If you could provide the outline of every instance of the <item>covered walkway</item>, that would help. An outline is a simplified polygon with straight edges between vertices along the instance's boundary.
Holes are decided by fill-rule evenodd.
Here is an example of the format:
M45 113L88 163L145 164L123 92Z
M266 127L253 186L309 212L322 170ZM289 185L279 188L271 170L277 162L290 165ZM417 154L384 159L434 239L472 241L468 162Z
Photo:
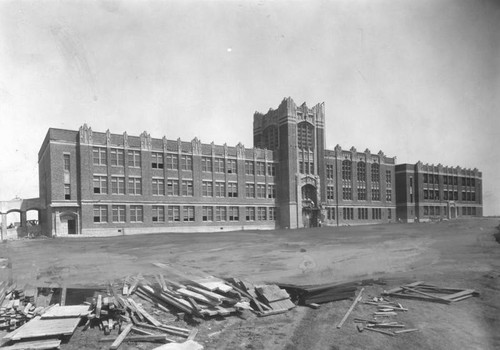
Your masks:
M42 208L40 198L23 199L17 198L9 201L0 201L1 231L1 240L12 239L16 239L20 237L23 237L29 234L40 234L40 225L29 225L27 218L27 211L34 210L38 211L38 216L40 219L40 212ZM10 228L7 225L7 215L13 212L18 212L20 216L20 227L15 226Z

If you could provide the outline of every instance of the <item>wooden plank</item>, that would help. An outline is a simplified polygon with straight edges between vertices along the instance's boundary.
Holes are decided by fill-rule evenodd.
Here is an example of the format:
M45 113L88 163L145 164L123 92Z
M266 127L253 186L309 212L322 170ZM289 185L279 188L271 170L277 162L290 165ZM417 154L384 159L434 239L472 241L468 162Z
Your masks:
M403 290L402 286L389 290L387 291L384 291L382 294L384 295L401 292ZM414 287L426 283L423 281L418 281L416 282L415 282L405 285L405 287Z
M121 344L125 338L129 333L132 330L133 324L128 324L118 336L110 347L111 350L116 350Z
M48 340L44 340L30 341L20 342L10 346L3 347L0 349L5 350L43 350L50 349L59 348L62 340L56 339L50 339Z
M337 328L341 328L343 324L346 320L350 314L353 310L356 305L361 299L362 294L364 290L364 286L354 301L351 306L346 313L343 318L337 326Z
M138 305L133 299L129 298L128 301L152 324L156 326L160 326L161 324L161 323L143 309L142 306Z
M412 295L408 294L396 293L391 293L390 296L403 298L408 299L413 299L426 301L442 303L449 304L452 302L446 300L440 299L430 298L422 296Z
M100 314L102 305L102 296L100 293L97 298L96 308L95 309L95 313L97 318L100 318Z
M286 290L280 288L276 285L262 285L264 286L259 286L255 288L258 294L262 296L268 303L291 298L290 297Z
M371 328L369 327L365 327L364 330L367 330L380 333L385 334L391 336L395 336L394 332L386 331L378 329Z
M86 316L90 313L89 306L87 305L82 305L60 306L56 305L44 313L41 317L42 319L55 318L65 318L70 317L70 318Z
M66 287L63 287L61 293L61 299L60 304L61 306L65 306L66 301L67 289Z
M198 328L197 330L196 328L192 330L186 340L186 341L193 340L196 336L198 332Z
M37 316L29 322L20 327L16 333L9 339L14 340L18 340L28 338L42 337L62 335L72 335L80 321L80 318L47 319L42 320L41 318Z
M468 294L470 295L466 295L452 300L453 302L457 302L471 297L474 295L472 294Z
M419 329L414 328L412 329L407 329L394 331L394 333L399 334L403 333L407 333L412 332L419 331Z
M132 331L140 334L141 335L154 335L153 333L146 331L142 329L136 327L132 327Z
M198 301L211 305L218 305L222 303L223 302L212 300L214 299L210 299L204 295L184 288L182 288L177 290L177 293L179 293L185 296L190 297Z
M462 296L471 295L476 291L469 289L467 290L463 290L459 292L452 294L441 297L444 299L451 300L462 297Z
M406 291L411 291L411 292L419 294L432 298L445 301L445 302L450 303L450 301L441 297L435 296L431 294L419 291L419 290L407 287L408 286L402 286L402 288Z

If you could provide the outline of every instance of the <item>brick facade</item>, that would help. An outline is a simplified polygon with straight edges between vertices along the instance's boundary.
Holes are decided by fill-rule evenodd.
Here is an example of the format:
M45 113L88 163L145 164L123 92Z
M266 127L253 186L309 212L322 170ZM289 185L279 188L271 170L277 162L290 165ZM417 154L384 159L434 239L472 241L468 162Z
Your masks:
M395 157L388 157L381 151L373 155L368 149L360 153L353 147L347 151L338 146L333 150L325 149L325 104L317 104L310 109L305 103L298 107L291 98L285 98L276 110L254 114L254 148L245 148L241 143L235 146L204 144L196 138L189 142L151 137L146 131L138 136L93 131L86 124L77 131L50 128L39 152L39 175L41 210L39 218L43 231L56 236L76 234L87 235L117 235L162 232L179 232L313 227L321 225L343 225L394 222L399 219L410 221L413 215L432 218L429 207L439 205L422 199L429 196L429 185L423 181L429 167L418 163L414 166L395 164ZM450 205L473 215L482 215L481 178L480 172L438 167L440 199L448 195L448 187L442 184L444 174L456 171L456 175L474 179L474 187L465 179L465 197L474 190L474 204L459 201ZM416 203L409 205L410 191L414 194ZM415 183L414 189L409 186L410 176ZM455 189L462 195L461 184ZM451 206L440 201L439 206Z

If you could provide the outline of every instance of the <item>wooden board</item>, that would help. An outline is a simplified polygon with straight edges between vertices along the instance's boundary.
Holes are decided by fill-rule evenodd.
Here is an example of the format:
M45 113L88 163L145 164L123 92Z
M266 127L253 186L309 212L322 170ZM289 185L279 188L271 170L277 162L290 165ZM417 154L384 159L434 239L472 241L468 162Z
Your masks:
M289 299L290 297L286 290L280 288L276 285L265 285L263 286L259 286L255 288L259 295L260 295L268 302L273 302L285 299Z
M42 340L32 341L20 342L10 346L0 348L3 350L39 350L59 348L60 346L61 340L57 339L52 340L52 339L48 340Z
M28 338L64 335L72 335L80 321L80 318L45 319L42 319L38 316L33 319L15 331L4 337L4 339L19 340Z
M56 305L47 311L42 315L42 319L55 318L65 318L70 317L68 318L80 317L88 315L90 311L89 309L89 305L80 305L60 306Z
M287 310L295 307L295 304L289 299L285 299L287 300L279 300L274 302L270 302L269 305L273 310Z

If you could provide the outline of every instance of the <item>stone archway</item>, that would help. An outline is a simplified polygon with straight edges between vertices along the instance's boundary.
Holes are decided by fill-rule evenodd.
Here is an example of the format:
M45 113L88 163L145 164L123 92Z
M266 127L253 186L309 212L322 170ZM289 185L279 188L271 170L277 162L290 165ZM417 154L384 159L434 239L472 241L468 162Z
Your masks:
M306 184L301 187L302 201L302 218L303 226L307 228L310 227L317 227L319 224L320 215L320 211L318 207L318 198L317 191L316 187L311 184Z
M456 204L453 202L448 202L448 219L456 219L458 216L457 207L456 209Z

